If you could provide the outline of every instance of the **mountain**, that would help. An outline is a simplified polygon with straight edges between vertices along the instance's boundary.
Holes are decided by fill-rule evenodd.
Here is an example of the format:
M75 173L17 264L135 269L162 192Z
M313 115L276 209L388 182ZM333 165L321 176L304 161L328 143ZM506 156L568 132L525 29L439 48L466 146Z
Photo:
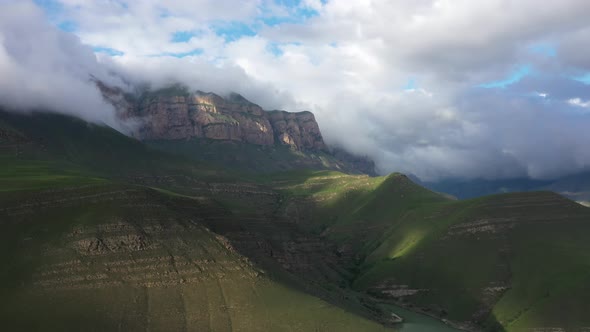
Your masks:
M132 135L140 140L153 143L154 147L176 151L188 156L197 156L209 155L218 163L243 170L273 172L282 170L308 168L320 168L375 175L374 163L366 158L351 155L343 150L330 148L325 144L317 122L313 114L307 111L292 113L278 110L266 111L238 94L232 93L226 99L216 94L198 91L190 92L187 88L177 85L155 91L144 90L134 95L126 94L120 89L112 88L98 82L104 97L115 106L122 118L139 123L133 130ZM233 146L233 153L225 155L216 154L221 144L225 147ZM256 165L248 162L254 159L257 161ZM285 162L277 164L277 160Z
M8 330L78 330L315 331L453 331L455 326L472 331L510 331L581 330L590 325L590 292L586 282L590 277L588 234L590 230L590 210L557 194L546 192L510 193L459 201L421 187L403 174L374 177L322 169L299 169L275 173L229 168L217 157L176 151L172 147L179 143L216 144L209 154L233 154L245 147L261 148L265 146L223 139L196 138L163 140L169 148L122 135L115 130L61 115L38 113L27 115L0 112L0 245L3 267L0 271L0 321ZM266 148L292 147L274 144Z
M217 165L159 151L109 128L86 123L66 116L42 113L23 115L0 112L0 243L3 261L0 293L6 300L0 306L0 320L9 330L120 330L132 331L182 329L198 331L252 330L283 331L389 331L397 318L392 309L346 287L348 272L331 244L324 242L319 235L305 232L290 218L279 218L276 212L284 196L268 182L268 175L259 179L226 171ZM407 312L408 322L416 319L428 326L445 326L426 317Z
M433 181L423 182L418 179L414 180L422 185L432 190L449 194L460 199L469 199L489 195L513 192L519 192L540 190L549 184L549 181L533 180L526 178L517 178L515 179L501 179L497 180L479 179L445 179L437 181Z
M359 304L356 296L327 291L320 287L302 286L277 272L264 270L241 252L223 236L210 230L228 231L245 221L263 217L240 212L252 199L263 213L267 213L276 198L268 189L227 173L215 166L204 164L154 150L113 130L59 115L46 114L20 115L0 113L0 214L2 261L0 292L5 300L0 306L0 320L5 328L12 330L90 330L99 331L192 330L196 331L255 330L281 331L316 330L385 331L374 312ZM288 234L295 239L298 233L293 230ZM253 238L254 243L266 240ZM181 189L174 193L166 189Z
M526 178L492 180L478 179L467 180L457 179L449 179L433 182L420 182L417 178L416 181L425 186L433 190L450 194L460 199L473 198L493 194L512 192L547 190L555 192L576 201L584 203L590 201L590 173L586 172L582 172L574 174L547 180L537 180Z
M350 285L355 290L369 294L388 303L394 303L447 320L466 330L525 331L553 328L576 331L590 324L587 314L590 310L590 292L584 281L590 277L587 237L590 231L590 210L554 193L542 192L503 194L462 201L452 200L414 184L408 177L398 174L373 179L335 174L319 174L302 180L277 179L283 189L289 193L290 200L285 204L284 212L297 217L298 223L311 232L318 232L328 241L336 244L339 255L346 258L354 272Z

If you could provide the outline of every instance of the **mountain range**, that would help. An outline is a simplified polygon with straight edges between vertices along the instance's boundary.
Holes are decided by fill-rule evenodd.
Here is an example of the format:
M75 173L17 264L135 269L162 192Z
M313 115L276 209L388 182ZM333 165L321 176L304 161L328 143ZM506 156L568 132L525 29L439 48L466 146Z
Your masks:
M473 198L488 195L511 192L538 191L552 191L578 202L587 205L590 200L590 173L586 172L578 173L547 180L538 180L527 178L503 179L496 180L478 179L446 179L438 181L424 182L414 177L416 182L433 190L447 193L461 199Z
M326 145L313 114L266 111L235 93L225 97L177 87L131 94L102 85L103 94L130 128L125 135L113 129L67 116L42 112L23 114L0 112L0 242L3 267L0 271L0 320L7 330L164 331L383 331L583 331L590 326L590 275L589 208L550 191L499 194L460 201L423 187L399 172L376 177L373 162Z

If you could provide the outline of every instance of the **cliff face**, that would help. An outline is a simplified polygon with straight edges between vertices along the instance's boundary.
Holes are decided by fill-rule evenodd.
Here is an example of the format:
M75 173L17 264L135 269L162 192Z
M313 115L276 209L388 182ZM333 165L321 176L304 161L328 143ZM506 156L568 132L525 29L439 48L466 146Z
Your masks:
M166 141L172 141L176 148L183 147L181 140L190 145L189 150L204 150L208 157L224 164L247 164L240 153L213 153L219 151L208 151L209 145L204 141L194 146L189 142L191 138L204 138L212 140L212 147L217 140L220 145L229 142L254 144L262 147L272 147L276 145L288 146L293 150L311 152L297 155L295 159L284 155L271 157L273 149L267 149L252 167L256 169L260 169L260 160L272 159L267 163L279 168L273 171L295 168L305 168L334 169L346 172L375 175L374 163L366 158L352 156L343 150L330 148L325 145L320 129L313 114L307 111L295 113L277 110L267 111L237 94L232 94L225 98L212 93L196 92L192 93L179 86L174 86L161 90L145 92L139 95L131 95L97 82L106 100L115 106L121 118L136 122L132 135L139 139L167 145ZM230 148L224 144L226 152Z
M286 144L298 150L322 150L326 148L317 123L312 113L308 112L291 113L282 111L265 111L259 106L236 94L223 98L215 94L199 92L189 93L180 88L172 88L144 94L139 98L124 97L121 93L107 87L101 87L104 95L120 111L122 118L138 118L141 124L132 135L143 140L157 140L186 139L194 137L221 140L228 140L266 146L277 144Z
M275 140L280 143L290 145L302 149L323 150L326 148L318 125L313 114L310 112L291 113L283 111L272 111L266 113L269 119L275 135Z
M268 120L264 115L264 111L255 104L246 104L230 103L218 96L210 94L196 94L185 96L161 96L149 97L140 102L137 109L138 115L146 120L139 133L141 139L180 139L194 137L201 137L213 139L241 141L261 145L270 145L274 144L272 129Z

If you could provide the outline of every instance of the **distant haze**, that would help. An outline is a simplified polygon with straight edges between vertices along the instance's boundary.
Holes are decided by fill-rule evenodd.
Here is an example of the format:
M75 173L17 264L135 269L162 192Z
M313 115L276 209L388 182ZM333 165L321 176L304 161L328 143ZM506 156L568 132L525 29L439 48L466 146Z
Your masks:
M104 102L91 77L128 90L145 82L156 88L179 82L195 89L225 94L236 91L266 109L307 110L314 112L327 142L373 158L381 172L402 171L429 181L450 177L492 179L518 177L546 179L590 169L590 1L567 0L542 3L531 0L510 1L496 0L344 1L204 0L194 1L4 0L0 2L0 106L15 111L47 110L80 116L86 120L106 124L124 131L111 106Z

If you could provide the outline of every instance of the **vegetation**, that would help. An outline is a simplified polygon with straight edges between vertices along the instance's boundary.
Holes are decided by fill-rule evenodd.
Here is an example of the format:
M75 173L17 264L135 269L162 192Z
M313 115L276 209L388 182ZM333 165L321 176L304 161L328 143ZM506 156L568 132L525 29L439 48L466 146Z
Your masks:
M265 178L255 175L289 171L296 169L333 169L348 172L353 171L349 165L322 151L307 152L297 151L285 145L261 146L238 142L195 138L188 140L160 140L147 142L148 146L154 149L182 156L198 163L208 162L219 167L223 167L234 172L240 172L242 177L246 176L260 178Z
M278 178L276 183L288 183L282 189L292 195L311 198L313 209L307 227L320 229L327 237L351 248L357 254L359 270L351 282L354 289L392 300L396 303L458 322L467 328L474 322L491 329L517 331L535 327L560 326L569 330L590 325L586 312L590 312L589 292L584 280L590 279L590 246L586 238L590 231L590 210L556 194L544 192L499 195L464 201L454 201L419 187L402 175L395 174L382 178L353 177L335 173L317 172L302 178L302 174L292 174L292 179Z
M381 331L387 329L380 324L358 316L323 300L287 286L267 275L241 254L224 238L210 231L202 221L214 217L231 217L225 207L216 201L205 197L195 197L129 183L139 174L157 177L176 172L211 180L219 177L219 172L188 165L183 159L170 156L167 166L159 169L161 156L135 142L110 131L113 137L102 137L103 128L86 125L68 118L48 116L52 120L33 118L17 123L26 137L35 132L42 140L31 139L21 143L19 153L3 153L0 171L0 218L3 230L0 234L0 249L3 265L0 275L0 293L5 299L0 306L0 320L8 330L126 330L186 330L351 331ZM78 125L93 133L77 136L76 127L57 136L58 128L42 128L34 126L36 120L61 127ZM122 139L113 146L107 160L96 160L112 140ZM14 141L3 140L3 148L11 146ZM66 134L74 135L66 148L58 148L71 139ZM114 171L118 160L121 172Z
M585 283L590 277L590 209L549 192L507 194L457 201L418 186L401 174L378 177L315 170L276 172L291 161L291 151L209 141L153 142L148 146L111 130L62 116L42 114L27 116L0 113L0 253L4 267L0 271L0 319L9 330L165 330L372 331L410 329L419 312L445 319L463 328L514 331L553 327L574 330L590 325L590 291ZM240 161L240 167L224 168L226 154ZM394 325L393 312L407 319L408 325ZM266 173L254 173L265 167Z

